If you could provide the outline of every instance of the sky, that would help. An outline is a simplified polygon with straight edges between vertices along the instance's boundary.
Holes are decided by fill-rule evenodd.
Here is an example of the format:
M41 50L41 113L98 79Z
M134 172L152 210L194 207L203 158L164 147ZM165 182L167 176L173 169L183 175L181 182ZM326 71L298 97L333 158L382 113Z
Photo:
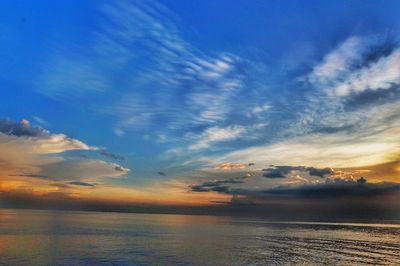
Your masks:
M400 218L400 112L400 1L394 1L199 1L79 1L7 1L0 2L0 206L69 208L107 210L153 210L169 212L197 211L202 213L227 212L272 215L278 212L314 209L318 218L333 213L354 213L357 218L368 212L374 218Z

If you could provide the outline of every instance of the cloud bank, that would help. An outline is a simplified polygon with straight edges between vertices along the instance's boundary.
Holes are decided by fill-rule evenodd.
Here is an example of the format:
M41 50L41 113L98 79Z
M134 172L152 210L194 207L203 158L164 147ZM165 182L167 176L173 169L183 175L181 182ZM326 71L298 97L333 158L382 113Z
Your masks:
M0 122L0 174L1 180L0 189L0 193L6 193L12 191L16 193L22 192L29 188L31 192L50 193L54 192L53 181L62 182L57 185L58 189L62 189L65 194L71 193L76 195L76 191L69 191L69 185L73 185L83 187L94 187L94 185L89 183L101 180L108 177L121 177L127 174L130 170L117 164L88 158L76 160L64 156L65 152L97 150L97 147L92 147L78 140L70 138L63 134L54 134L40 127L32 127L27 119L22 120L18 123L13 122L9 119L5 119Z

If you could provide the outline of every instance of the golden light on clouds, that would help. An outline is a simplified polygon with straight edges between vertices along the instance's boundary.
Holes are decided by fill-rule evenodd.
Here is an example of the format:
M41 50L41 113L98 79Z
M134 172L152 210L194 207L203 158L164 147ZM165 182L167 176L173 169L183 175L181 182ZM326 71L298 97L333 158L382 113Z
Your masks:
M156 180L143 183L135 186L122 182L113 182L117 179L126 177L130 169L118 164L87 157L63 157L63 152L76 150L96 152L97 148L88 145L78 140L69 138L62 134L51 134L46 131L43 135L36 137L14 136L0 133L0 193L20 193L29 194L39 197L62 197L86 200L120 203L138 203L164 205L207 205L230 201L232 195L211 190L198 193L190 189L190 185L210 181L225 187L255 188L256 189L285 184L297 184L308 182L306 178L298 176L296 180L269 180L263 176L262 167L267 167L266 163L277 165L311 165L317 167L332 167L344 178L358 178L362 176L372 183L399 181L400 164L398 160L393 160L399 153L396 135L388 134L345 142L340 134L306 136L267 145L231 152L219 158L210 158L210 161L221 163L192 171L186 176L170 176L162 182ZM30 128L29 121L23 121L18 124ZM255 164L260 165L260 169L253 169ZM245 164L237 161L247 161L253 163ZM292 171L291 175L297 174Z
M242 169L246 168L247 165L246 164L238 163L220 163L222 164L218 164L215 168L221 170L235 170Z
M396 160L396 161L389 162L381 164L359 167L341 168L342 171L350 174L355 177L359 177L364 176L370 182L376 183L379 182L400 182L400 161Z
M267 145L251 147L228 153L222 156L208 158L210 164L216 161L222 164L227 161L246 161L253 162L259 165L271 164L276 165L312 165L316 167L331 167L335 168L360 167L367 165L374 165L386 163L392 161L400 155L400 145L398 142L398 136L388 135L384 132L364 138L355 138L350 141L346 140L350 137L342 133L326 135L320 134L316 134L299 137Z

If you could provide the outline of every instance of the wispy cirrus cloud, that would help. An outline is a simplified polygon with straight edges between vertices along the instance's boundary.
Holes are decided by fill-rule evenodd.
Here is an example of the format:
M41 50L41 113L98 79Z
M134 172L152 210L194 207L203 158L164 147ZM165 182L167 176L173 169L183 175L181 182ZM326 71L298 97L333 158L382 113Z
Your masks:
M363 91L342 96L332 95L327 92L333 81L338 82L344 77L348 78L354 73L358 73L366 67L370 68L380 64L384 61L395 58L398 47L397 42L389 42L380 36L368 37L351 37L330 52L306 75L293 79L296 85L304 86L303 81L308 86L301 100L289 98L284 99L283 104L279 104L270 102L265 105L257 105L251 110L271 113L268 122L268 127L260 128L253 124L242 126L233 134L215 134L211 134L214 129L216 133L226 133L224 129L232 129L232 127L206 129L192 138L192 152L206 150L218 150L219 145L223 143L225 148L230 146L237 147L223 153L203 155L205 153L185 161L189 164L199 164L209 168L216 163L233 162L253 162L257 165L267 164L296 166L309 164L319 166L329 165L335 167L359 167L384 163L399 159L399 142L395 132L398 132L400 120L398 100L400 96L399 86L394 83L390 89L377 90L375 94L370 95L371 90L367 85ZM280 108L284 109L289 108L290 112L284 116L276 115ZM248 136L256 136L255 141L242 146L243 140L247 140ZM175 150L170 156L177 156L188 153L183 150ZM390 70L396 72L396 65L391 65ZM361 74L360 79L366 79Z
M291 165L312 164L319 166L328 165L335 167L345 167L351 165L356 166L371 165L393 160L398 154L399 148L399 144L396 136L387 131L379 135L362 137L356 136L349 138L346 133L328 134L313 134L275 143L241 149L227 153L221 156L216 156L203 162L213 164L216 162L237 161L249 161L254 162L258 165L265 163L277 165L284 163Z
M262 64L243 59L231 53L206 51L186 40L180 30L179 19L163 5L156 2L151 3L122 1L118 3L107 3L98 7L103 19L93 22L99 27L87 33L91 43L86 47L79 47L76 52L68 46L63 50L64 43L60 43L60 48L50 55L46 65L36 85L39 92L54 99L63 101L67 100L68 104L78 104L99 115L104 115L112 119L112 132L118 136L124 136L126 132L139 131L146 131L146 140L168 145L170 151L181 151L180 154L199 153L210 149L218 151L221 143L255 140L263 131L267 123L266 116L272 107L265 98L258 99L257 86L246 84L252 82L252 77L264 71ZM243 92L256 99L255 104L242 94ZM159 157L170 158L168 150ZM244 112L237 112L241 107Z
M226 161L235 161L240 159L259 163L263 161L272 164L281 164L289 161L295 165L302 161L306 164L316 162L320 165L331 165L332 160L337 165L364 165L380 163L393 160L398 154L399 143L396 139L393 132L397 130L400 120L398 114L400 110L396 101L400 94L398 58L398 43L380 36L368 37L350 37L327 54L305 77L307 88L304 98L300 103L286 98L286 105L291 105L297 108L292 115L281 121L268 121L275 127L281 123L288 125L280 131L281 138L270 138L268 143L231 152L219 157L221 162ZM348 84L350 90L341 96L330 93L331 89L339 84ZM368 96L370 91L379 89L379 94L372 98ZM372 85L372 79L378 81ZM304 81L304 76L299 79Z
M399 143L396 133L400 121L398 105L394 99L400 99L399 86L399 44L395 41L389 41L381 36L351 36L335 44L334 48L309 61L314 63L308 69L300 64L295 64L299 69L278 73L282 66L268 66L263 62L258 62L223 51L216 52L203 49L190 42L180 30L180 20L168 8L158 3L120 1L116 3L106 3L99 8L102 18L92 23L97 26L88 32L88 47L79 47L78 52L71 49L60 49L49 57L47 65L43 70L38 82L38 91L45 95L85 106L91 111L111 117L113 132L120 137L131 131L146 131L145 140L152 140L166 150L157 151L159 158L178 161L179 165L210 167L228 162L251 162L259 167L272 164L282 166L314 165L315 171L328 165L334 167L359 167L394 161L398 155ZM114 159L123 158L99 151L104 156ZM259 171L257 175L261 178L263 173Z
M365 53L367 46L362 38L354 36L349 38L342 43L336 48L332 51L325 55L321 63L314 66L313 70L309 77L310 81L315 84L327 85L333 80L337 79L348 72L358 64L359 64L362 59L362 54Z
M315 67L309 78L312 83L319 87L324 87L324 89L329 95L342 96L347 96L352 93L361 93L368 90L386 90L400 85L400 50L396 41L390 40L377 40L377 37L351 37L344 42L332 52L325 56L323 62Z
M201 134L197 141L193 144L189 146L189 150L195 150L208 148L209 146L218 142L222 142L236 139L240 137L247 131L245 127L241 126L233 125L235 126L230 126L225 128L213 127L209 128Z
M99 27L89 34L92 41L87 53L74 56L73 51L68 50L59 52L48 61L48 68L44 70L38 84L38 91L55 99L84 100L95 98L101 106L103 102L112 103L103 106L100 112L113 115L115 119L114 131L118 135L123 135L126 131L152 127L161 123L167 131L198 124L211 124L225 120L230 111L232 99L241 88L243 82L238 65L241 59L226 52L212 55L202 51L184 39L180 33L177 20L172 12L157 2L153 3L121 1L122 2L105 4L99 8L104 19L96 22ZM99 109L91 105L88 100L89 106L93 111ZM116 78L123 75L124 80Z

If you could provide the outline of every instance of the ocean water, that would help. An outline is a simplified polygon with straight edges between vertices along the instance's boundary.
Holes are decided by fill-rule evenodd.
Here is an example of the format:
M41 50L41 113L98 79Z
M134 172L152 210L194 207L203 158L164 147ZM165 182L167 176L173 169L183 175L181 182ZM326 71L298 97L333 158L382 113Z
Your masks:
M177 215L137 214L88 212L25 210L0 209L0 265L327 265L359 265L363 264L382 265L400 265L400 224L310 223L267 222L262 220L226 217Z

